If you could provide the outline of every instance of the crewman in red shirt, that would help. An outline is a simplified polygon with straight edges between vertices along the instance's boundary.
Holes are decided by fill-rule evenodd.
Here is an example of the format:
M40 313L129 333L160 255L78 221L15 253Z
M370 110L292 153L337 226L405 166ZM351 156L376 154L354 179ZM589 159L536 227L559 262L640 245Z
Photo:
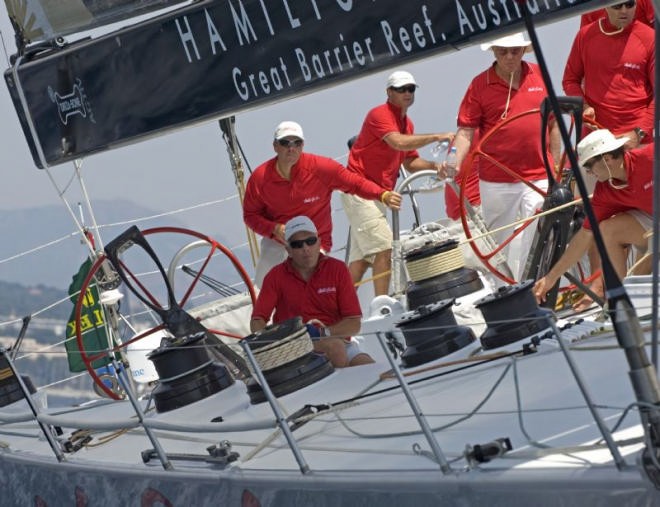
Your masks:
M379 201L394 209L399 209L402 196L347 170L340 163L328 158L304 152L304 137L302 128L297 122L285 121L277 126L274 137L273 146L276 156L256 168L247 183L243 206L243 217L247 226L262 236L260 257L256 269L255 284L260 287L266 274L274 266L286 259L284 224L294 216L303 215L310 217L318 229L322 248L326 252L331 252L332 242L331 196L333 189L355 194L367 199Z
M546 96L547 92L539 67L535 64L523 61L523 55L531 49L531 44L521 32L482 45L482 50L493 50L495 62L472 80L459 107L455 145L457 153L457 172L471 148L477 131L485 136L494 128L499 126L498 135L482 146L482 151L494 159L496 163L482 156L475 159L472 170L478 172L482 211L485 223L489 230L497 229L532 215L541 207L548 184L543 161L543 150L549 150L548 156L550 161L559 156L560 139L556 121L551 124L548 147L542 146L540 140L541 114L529 114L504 124L505 120L521 113L537 109ZM534 228L530 226L524 232L520 241L520 252L528 252L531 246ZM519 276L524 266L524 258L510 263L515 276ZM502 230L493 234L494 240L500 244L512 231ZM500 165L512 171L517 177L504 171Z
M432 169L437 171L440 178L447 178L446 171L437 163L423 159L419 156L417 149L432 143L453 140L453 133L426 134L414 134L414 125L406 113L414 102L417 85L413 76L405 71L395 71L388 78L386 88L387 102L369 111L355 142L351 147L347 168L352 171L391 191L395 187L401 165L409 172ZM351 226L349 268L354 282L360 281L368 268L372 268L375 296L388 294L390 281L392 232L385 217L385 207L376 201L366 201L358 197L342 194L343 206Z
M650 142L654 121L654 70L655 64L654 29L635 19L636 5L635 0L628 1L605 8L607 16L581 29L576 36L566 64L562 84L566 95L584 97L584 115L595 119L603 128L607 128L617 136L626 136L629 140L626 145L626 149L632 149L645 142Z
M605 8L603 15L587 26L581 28L576 36L566 64L562 84L566 95L584 97L584 115L594 119L598 124L614 133L618 137L624 136L628 138L625 149L633 149L644 143L651 142L653 126L654 100L655 35L653 29L639 19L639 9L645 10L649 7L646 2L637 4L635 0L631 0ZM592 273L600 269L600 259L593 244L588 254ZM591 298L586 296L574 306L577 311L592 305ZM603 279L596 279L591 287L594 292L603 293ZM587 177L588 192L593 193L593 182ZM653 19L652 6L649 19ZM585 128L584 134L590 132Z
M650 0L637 0L637 5L635 15L635 19L653 28L655 16L652 1ZM606 9L599 9L586 13L581 16L580 28L584 27L589 24L594 22L599 19L607 16Z
M624 151L623 145L629 140L625 137L616 138L608 129L601 129L593 132L580 141L578 148L579 164L597 180L591 203L602 234L608 255L619 278L623 279L626 273L627 248L632 245L639 255L648 251L649 241L645 236L653 227L653 142L635 150ZM581 229L571 238L568 248L547 274L535 283L533 291L539 302L545 301L546 293L564 273L579 261L594 241L589 221L585 220ZM651 265L649 261L639 266L638 274L650 273ZM599 295L604 294L601 286Z
M344 263L321 253L319 237L314 223L307 216L297 216L286 222L284 235L287 245L288 259L275 267L267 274L253 310L250 326L253 333L265 328L272 315L273 324L298 316L308 323L308 328L313 337L315 350L326 354L335 367L355 366L374 362L368 354L361 352L357 343L350 337L360 332L361 307L349 271Z

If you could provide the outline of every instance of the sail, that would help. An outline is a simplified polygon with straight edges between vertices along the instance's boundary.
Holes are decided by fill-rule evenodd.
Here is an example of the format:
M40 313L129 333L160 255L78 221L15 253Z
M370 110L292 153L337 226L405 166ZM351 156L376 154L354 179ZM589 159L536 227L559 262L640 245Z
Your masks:
M529 0L524 5L512 0L439 0L431 3L424 0L379 0L375 1L329 0L266 2L262 0L209 0L184 6L157 17L101 37L17 58L13 67L4 74L36 165L43 168L203 121L230 116L249 109L341 83L373 72L447 52L523 28L523 5L527 7L538 24L569 16L603 5L602 0Z
M5 0L8 13L21 44L26 44L53 39L73 33L89 30L93 28L127 19L175 4L182 3L188 0Z

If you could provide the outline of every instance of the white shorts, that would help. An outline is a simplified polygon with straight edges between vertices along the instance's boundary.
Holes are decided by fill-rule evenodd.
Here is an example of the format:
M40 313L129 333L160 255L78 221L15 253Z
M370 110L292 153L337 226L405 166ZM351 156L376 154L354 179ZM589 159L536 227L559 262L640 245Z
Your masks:
M647 213L637 209L636 209L626 211L629 215L633 216L639 223L646 233L653 230L653 217ZM653 251L652 250L652 240L653 236L649 235L647 243L646 251L642 251L642 249L635 247L635 251L638 255Z
M343 207L351 226L349 263L354 261L363 260L373 264L375 254L392 249L393 234L390 228L385 214L387 209L385 205L376 201L365 200L357 196L341 193Z
M287 252L283 244L280 243L269 238L263 237L260 246L260 255L255 270L255 275L254 284L260 288L267 273L275 266L283 262L288 256Z

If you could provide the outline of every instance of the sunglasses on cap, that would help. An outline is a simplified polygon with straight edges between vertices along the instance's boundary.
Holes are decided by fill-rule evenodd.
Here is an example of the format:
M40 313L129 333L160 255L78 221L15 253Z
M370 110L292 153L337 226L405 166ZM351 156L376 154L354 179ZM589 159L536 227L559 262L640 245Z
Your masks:
M612 9L619 10L623 8L624 6L628 9L633 9L636 5L636 0L628 0L628 1L616 4L611 6Z
M416 89L416 85L407 85L399 87L392 87L392 91L393 90L398 93L404 93L406 92L411 93L415 93Z
M289 148L290 147L301 147L303 144L303 140L299 139L294 140L280 139L276 141L280 146Z
M295 240L289 241L289 243L290 247L294 249L298 249L302 248L305 244L309 246L315 245L318 241L318 237L314 236L313 236L300 240Z

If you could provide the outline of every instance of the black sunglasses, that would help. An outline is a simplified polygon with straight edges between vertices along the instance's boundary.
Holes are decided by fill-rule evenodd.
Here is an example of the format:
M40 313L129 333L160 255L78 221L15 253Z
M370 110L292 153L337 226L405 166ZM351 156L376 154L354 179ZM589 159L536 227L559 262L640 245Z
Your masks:
M298 147L302 146L304 141L300 139L292 140L282 139L280 139L276 141L280 146L289 148L290 147Z
M289 241L289 243L290 247L294 249L298 249L302 248L305 244L309 246L315 245L318 241L318 237L314 236L312 236L301 240L297 240Z
M623 9L621 8L625 6L628 9L633 9L636 5L636 0L629 0L626 2L624 2L616 4L611 6L612 9L618 10Z
M405 85L407 86L396 87L392 87L393 90L398 93L403 93L407 92L411 93L415 93L416 89L416 85Z

